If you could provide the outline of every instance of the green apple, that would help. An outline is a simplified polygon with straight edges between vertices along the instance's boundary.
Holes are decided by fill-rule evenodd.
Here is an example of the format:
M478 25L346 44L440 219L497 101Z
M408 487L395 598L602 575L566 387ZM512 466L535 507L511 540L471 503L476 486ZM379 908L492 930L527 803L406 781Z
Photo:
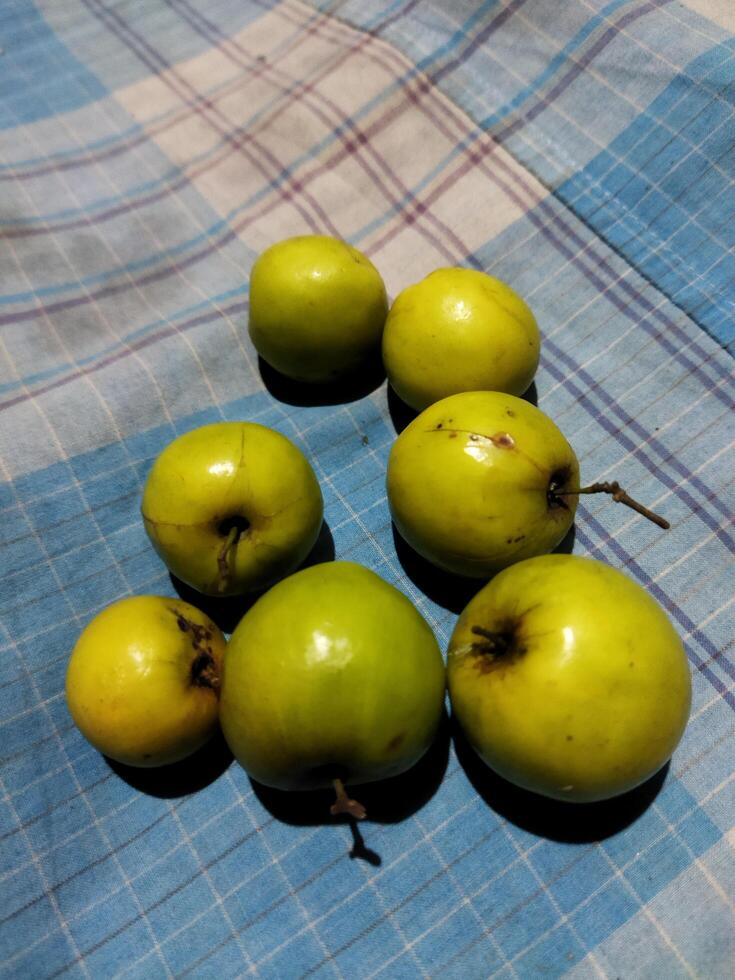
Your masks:
M475 390L493 390L521 396L531 384L538 366L540 351L540 334L533 313L519 295L507 284L482 272L461 268L441 268L401 292L392 305L386 321L382 343L383 361L390 384L402 400L418 411L451 394Z
M317 383L333 381L355 371L367 358L378 352L387 310L387 297L381 276L366 256L345 242L326 236L299 236L279 242L262 253L253 265L250 278L249 333L254 346L264 361L292 380Z
M568 492L579 487L579 468L575 453L555 424L532 404L511 395L495 392L464 392L436 402L417 417L398 437L390 453L387 474L387 494L393 520L402 537L423 557L447 571L471 577L486 578L513 562L549 551L561 541L573 522L578 497Z
M153 546L174 575L201 592L213 595L232 595L266 588L298 567L316 542L323 519L323 501L317 478L303 454L288 438L269 428L249 422L224 422L203 426L179 436L157 457L145 484L142 505L144 524Z
M66 675L66 698L71 717L89 742L108 757L131 766L152 767L179 761L194 752L214 734L218 726L218 691L226 640L217 626L201 611L181 600L157 596L137 596L118 601L99 613L83 630L72 652Z
M664 611L646 591L621 572L595 560L568 555L548 555L527 560L501 572L472 599L458 620L448 650L448 682L453 711L472 746L491 768L518 786L557 799L581 803L602 800L629 791L657 772L671 756L684 731L692 702L690 672L682 643Z
M259 783L285 790L311 789L335 785L372 782L401 773L417 762L432 742L442 714L445 689L445 666L433 632L409 599L370 570L350 562L339 561L312 566L279 583L256 602L241 620L229 643L223 672L220 718L225 739L240 764Z

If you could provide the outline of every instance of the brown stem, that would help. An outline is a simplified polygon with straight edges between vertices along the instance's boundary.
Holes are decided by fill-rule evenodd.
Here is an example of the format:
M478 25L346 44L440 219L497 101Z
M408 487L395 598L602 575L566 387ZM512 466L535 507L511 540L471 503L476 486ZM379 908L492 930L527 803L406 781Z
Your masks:
M346 814L358 820L364 819L366 815L365 807L357 801L350 798L347 794L341 779L335 778L333 781L336 797L336 802L330 807L330 813L334 816L342 814Z
M229 574L229 555L230 551L236 544L241 532L237 526L233 526L230 530L227 537L223 543L217 558L219 574L219 581L218 585L219 591L223 591L226 585Z
M572 490L553 490L554 495L559 497L583 494L606 493L612 495L614 501L622 503L648 519L663 529L670 529L669 522L628 495L626 491L622 489L617 481L610 482L598 482L586 487Z

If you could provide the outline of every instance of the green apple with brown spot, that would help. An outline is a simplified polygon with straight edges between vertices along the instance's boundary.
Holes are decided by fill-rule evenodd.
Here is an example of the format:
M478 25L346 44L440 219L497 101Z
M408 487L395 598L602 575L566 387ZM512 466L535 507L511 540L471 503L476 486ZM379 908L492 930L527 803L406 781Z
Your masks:
M568 802L592 802L606 799L633 789L660 770L673 753L685 730L691 703L690 669L681 641L664 610L647 591L623 573L599 561L570 555L547 555L525 560L499 573L470 602L457 621L448 649L448 683L453 713L476 752L498 774L527 790Z
M226 641L218 627L202 612L184 601L167 597L146 595L125 598L108 606L88 623L75 644L66 673L66 698L70 714L81 732L94 747L114 760L136 767L155 767L180 761L199 749L218 729L218 700L221 670Z
M513 563L551 551L563 539L573 522L579 494L606 492L666 528L669 524L630 498L616 483L599 483L580 488L578 456L554 422L531 403L509 394L491 391L474 391L456 394L436 402L416 417L396 439L390 454L387 471L387 494L393 521L400 534L421 556L444 570L467 577L487 578Z

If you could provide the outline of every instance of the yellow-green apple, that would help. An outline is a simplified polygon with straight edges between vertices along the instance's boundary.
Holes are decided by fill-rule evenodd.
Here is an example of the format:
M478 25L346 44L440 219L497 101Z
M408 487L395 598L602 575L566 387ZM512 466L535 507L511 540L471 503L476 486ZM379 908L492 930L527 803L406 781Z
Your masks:
M580 803L601 800L629 791L657 772L669 760L685 729L691 702L690 672L682 643L663 609L642 587L618 570L596 560L569 555L548 555L525 560L499 573L470 602L458 620L448 650L448 682L453 712L472 746L489 766L508 780L528 790L557 799Z
M367 257L344 241L326 236L313 235L294 237L277 243L264 251L253 264L250 279L249 334L258 354L273 368L294 380L313 383L330 382L354 372L365 360L378 352L387 310L387 297L381 276Z
M145 527L153 546L173 574L202 593L214 595L230 595L264 589L299 566L316 542L323 519L323 502L319 484L307 459L289 439L272 429L250 422L224 422L203 426L179 436L161 452L148 475L143 494L142 511Z
M464 392L436 402L414 419L395 441L390 454L387 473L387 494L393 520L402 537L423 557L445 570L470 577L486 578L515 561L550 551L560 542L573 522L577 498L568 491L579 488L579 468L575 453L556 425L541 411L522 399L499 392Z
M443 709L445 678L443 659L431 628L405 595L370 570L350 562L339 561L312 566L278 583L253 605L232 634L224 664L220 718L226 741L243 768L257 781L271 787L290 790L337 786L370 782L397 775L418 761L434 738Z
M458 268L441 268L401 292L391 306L385 325L382 343L383 361L389 381L401 399L418 411L451 394L476 390L494 390L521 396L532 382L539 362L540 334L533 313L520 296L507 284L480 271Z
M217 731L220 676L226 641L218 627L201 611L181 600L157 596L137 596L121 600L105 608L83 630L72 652L66 675L66 695L69 712L81 732L94 747L112 759L131 766L154 767L182 760L204 744Z

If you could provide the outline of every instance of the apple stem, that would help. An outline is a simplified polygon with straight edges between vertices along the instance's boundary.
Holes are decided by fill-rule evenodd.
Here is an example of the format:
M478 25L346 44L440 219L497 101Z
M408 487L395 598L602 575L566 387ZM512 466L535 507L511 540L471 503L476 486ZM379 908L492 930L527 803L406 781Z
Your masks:
M670 528L670 523L665 519L638 502L622 489L617 481L607 482L594 483L588 486L572 490L553 490L554 495L559 497L583 494L606 493L612 495L614 501L624 504L654 523L661 528L666 530Z
M334 816L342 814L346 814L358 820L364 819L366 815L365 807L357 801L350 798L347 793L341 779L335 778L333 781L336 797L336 802L330 807L330 813Z
M219 591L224 591L229 574L229 556L230 550L234 547L238 540L241 532L237 526L233 526L230 530L221 548L217 559L219 574Z

